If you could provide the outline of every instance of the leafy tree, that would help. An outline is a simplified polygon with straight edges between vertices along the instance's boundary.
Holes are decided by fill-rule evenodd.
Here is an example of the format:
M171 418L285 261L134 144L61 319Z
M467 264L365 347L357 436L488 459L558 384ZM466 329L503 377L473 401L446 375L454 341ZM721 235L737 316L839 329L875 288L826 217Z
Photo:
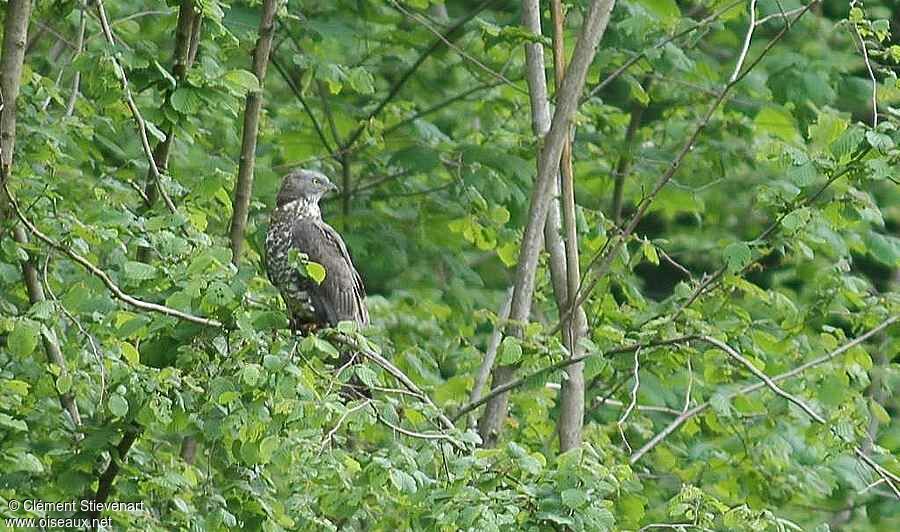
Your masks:
M0 68L0 507L5 517L109 517L113 529L762 530L892 530L900 528L900 425L897 421L900 341L899 47L892 39L900 22L891 2L768 0L548 0L129 1L6 0ZM263 271L263 237L281 175L297 166L324 170L342 189L324 205L325 218L342 232L366 281L373 326L360 331L348 324L301 338L290 334L282 301ZM91 506L68 512L13 508L24 500L144 503L130 508ZM373 389L372 398L350 401L339 392L353 378ZM335 368L340 352L356 352L356 364Z

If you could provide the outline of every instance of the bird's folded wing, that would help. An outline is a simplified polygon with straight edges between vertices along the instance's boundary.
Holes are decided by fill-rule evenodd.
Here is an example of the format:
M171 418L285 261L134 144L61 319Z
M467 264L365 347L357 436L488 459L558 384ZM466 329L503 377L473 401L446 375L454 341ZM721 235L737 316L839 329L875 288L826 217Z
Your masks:
M309 260L320 264L326 269L326 276L320 285L311 285L310 294L313 300L313 304L332 325L340 321L349 320L365 325L370 320L364 303L365 291L362 280L353 263L343 239L331 226L320 220L301 220L296 223L292 233L293 247L308 255Z

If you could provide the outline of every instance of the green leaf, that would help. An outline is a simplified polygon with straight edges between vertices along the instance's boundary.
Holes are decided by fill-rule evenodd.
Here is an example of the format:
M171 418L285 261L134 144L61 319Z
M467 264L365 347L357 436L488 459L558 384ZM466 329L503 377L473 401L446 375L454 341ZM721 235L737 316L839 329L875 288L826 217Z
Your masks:
M735 273L741 270L750 263L751 257L751 248L744 242L737 242L731 244L725 248L723 255L726 265L728 273Z
M240 69L236 69L228 72L223 76L223 80L230 89L237 93L243 94L250 91L256 91L260 90L260 85L259 81L254 74L246 70Z
M493 221L498 225L503 225L507 223L510 218L510 214L508 210L504 207L499 205L492 208L490 212L490 216L492 221Z
M655 247L652 243L648 242L643 242L641 247L644 257L651 263L655 265L660 265L659 257L657 251Z
M497 247L496 251L499 257L506 267L511 267L517 263L519 247L515 242L509 242L501 246Z
M154 278L157 269L153 266L142 262L132 261L126 261L123 267L124 274L127 279L140 281Z
M140 356L138 351L131 343L127 342L120 342L120 346L123 356L126 360L130 366L136 366L140 364Z
M797 129L794 117L784 108L772 106L769 106L762 109L753 120L757 130L761 132L766 133L791 143L802 143L802 139Z
M35 349L38 343L40 335L40 326L38 323L28 319L21 319L16 320L14 328L7 338L7 345L13 355L19 357L24 357L30 355Z
M517 338L510 336L506 336L503 340L500 347L500 363L507 365L515 364L521 360L523 352L520 342Z
M195 90L187 87L180 87L174 91L170 100L172 107L176 110L184 114L193 114L199 109L202 102L201 99Z
M398 469L391 469L389 475L390 480L394 487L401 492L409 494L417 493L417 485L415 479L407 473Z
M28 430L27 424L23 421L13 418L7 414L0 412L0 427L5 427L12 430L24 432Z
M571 509L576 509L584 505L588 499L587 495L583 490L574 488L564 490L561 494L561 499L563 504Z
M112 394L109 398L108 403L108 407L111 413L118 418L122 418L127 414L129 407L128 401L121 394Z
M681 16L680 10L675 0L638 0L638 3L647 9L647 11L657 18L666 21L671 21L677 19Z
M829 146L833 142L846 130L849 124L849 120L844 119L834 112L823 111L818 114L816 123L809 126L808 129L809 136L813 147L818 150L823 150Z
M878 261L890 267L896 267L900 266L900 238L884 235L871 231L865 237L866 247L869 253Z
M326 276L326 271L324 267L320 264L315 262L310 261L305 264L307 275L314 280L317 284L321 284L324 280Z
M235 391L226 391L221 393L217 399L217 402L222 405L226 405L234 401L240 397L239 393Z
M249 364L242 369L241 374L241 378L244 383L248 386L252 387L256 386L261 374L260 367L256 364Z
M795 231L803 227L809 222L811 215L811 211L807 206L790 212L782 219L782 226L789 231Z
M347 74L347 79L352 89L358 93L366 95L373 94L375 90L374 84L375 82L374 78L369 71L362 67L358 67L349 70Z
M808 162L798 166L791 166L787 173L788 177L793 183L799 187L805 187L813 184L818 176L818 172L813 162Z
M887 151L894 147L894 141L889 135L874 131L867 131L865 135L867 141L875 149L883 151Z

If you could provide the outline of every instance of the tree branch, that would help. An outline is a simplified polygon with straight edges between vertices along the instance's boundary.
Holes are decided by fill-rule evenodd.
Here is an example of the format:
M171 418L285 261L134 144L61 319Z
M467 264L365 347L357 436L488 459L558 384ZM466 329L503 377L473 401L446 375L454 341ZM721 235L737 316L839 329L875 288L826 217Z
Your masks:
M161 305L140 300L122 291L110 277L107 273L82 256L63 245L53 240L38 229L24 216L15 199L11 194L8 188L4 183L4 189L16 215L19 219L39 240L78 263L93 275L99 278L115 298L138 309L155 312L198 324L211 327L222 327L222 323L213 319L200 317Z
M496 2L498 0L483 0L482 2L470 10L460 19L431 44L392 86L388 93L366 117L348 138L345 143L341 146L341 150L349 148L357 141L373 118L379 115L388 104L394 99L423 63L433 54L445 46L445 41L453 42L463 34L462 30L465 25L484 10Z
M892 316L872 329L823 356L805 363L791 370L770 378L754 367L750 362L724 343L706 336L694 338L718 347L737 360L762 381L742 388L734 392L726 394L725 398L729 399L754 392L767 387L777 394L787 399L799 407L810 417L817 422L825 425L838 437L843 440L827 422L823 417L795 397L782 390L775 383L792 378L810 368L831 360L865 341L900 320L900 316ZM635 463L677 429L686 421L707 409L711 403L707 401L691 409L686 410L643 446L632 454L629 460L631 464ZM876 463L856 445L853 452L889 484L900 500L900 494L896 485L900 483L900 478Z
M156 183L158 190L170 212L176 213L177 209L165 190L162 181L162 176L157 165L148 137L145 122L133 98L125 71L117 55L112 53L110 57L113 62L118 77L129 109L137 126L140 141L149 165L149 169ZM115 41L102 0L95 0L103 34L110 47L115 47Z
M620 233L612 236L603 249L591 261L589 271L594 270L594 278L585 287L583 280L579 288L579 296L575 301L576 305L583 304L592 291L608 273L613 261L634 231L659 193L677 172L686 155L690 152L700 134L707 126L718 108L732 88L742 80L767 54L782 37L787 33L789 26L785 25L766 45L757 57L745 68L727 82L707 109L692 133L684 143L668 167L657 180L653 188L639 203L637 212L633 215L625 229ZM794 24L812 7L820 0L813 0L793 20ZM570 307L561 319L560 324L573 312L574 307ZM739 66L744 63L741 59Z

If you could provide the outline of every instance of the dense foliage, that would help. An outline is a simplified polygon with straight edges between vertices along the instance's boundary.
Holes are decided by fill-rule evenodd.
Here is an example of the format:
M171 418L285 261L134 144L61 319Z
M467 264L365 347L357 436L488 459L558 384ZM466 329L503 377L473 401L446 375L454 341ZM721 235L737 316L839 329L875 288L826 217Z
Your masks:
M479 411L458 418L452 432L438 421L465 406L512 279L541 145L532 130L523 44L541 41L551 56L549 2L543 2L545 35L538 38L521 27L521 3L514 1L344 0L279 2L266 80L245 249L236 262L228 236L241 148L245 95L261 88L250 66L263 10L260 1L198 0L197 56L189 66L173 58L181 2L106 0L114 46L104 36L96 2L36 0L31 16L18 104L15 151L7 182L12 197L0 232L0 516L41 516L41 512L8 511L8 500L89 500L108 488L108 501L144 501L144 511L107 511L115 527L148 530L311 529L635 530L653 525L710 530L899 530L900 509L890 475L900 475L900 366L900 237L900 93L896 3L824 1L803 13L801 0L620 0L587 77L574 135L577 220L588 325L583 446L560 454L557 439L558 391L565 359L546 256L538 269L533 310L523 338L505 337L497 359L519 367L499 445L485 449L473 424ZM324 205L325 218L343 234L366 283L373 326L298 338L290 335L282 301L265 276L262 243L280 176L297 166L321 169L342 189ZM673 163L680 162L601 279L591 267ZM370 359L337 371L332 362L349 344L385 355L434 402L423 401ZM123 74L154 149L173 138L158 190L123 85ZM572 51L588 1L569 0L565 40ZM373 387L373 399L348 401L339 385L354 376ZM34 265L46 299L34 303L22 278L22 260ZM121 294L221 323L198 323L128 302ZM766 386L739 358L778 381L793 403ZM11 237L20 216L34 226L26 245ZM749 72L713 105L741 63ZM47 361L47 344L59 345L66 367ZM61 396L78 405L79 426L61 405ZM624 184L621 205L613 201L617 175ZM109 284L73 255L106 273Z

